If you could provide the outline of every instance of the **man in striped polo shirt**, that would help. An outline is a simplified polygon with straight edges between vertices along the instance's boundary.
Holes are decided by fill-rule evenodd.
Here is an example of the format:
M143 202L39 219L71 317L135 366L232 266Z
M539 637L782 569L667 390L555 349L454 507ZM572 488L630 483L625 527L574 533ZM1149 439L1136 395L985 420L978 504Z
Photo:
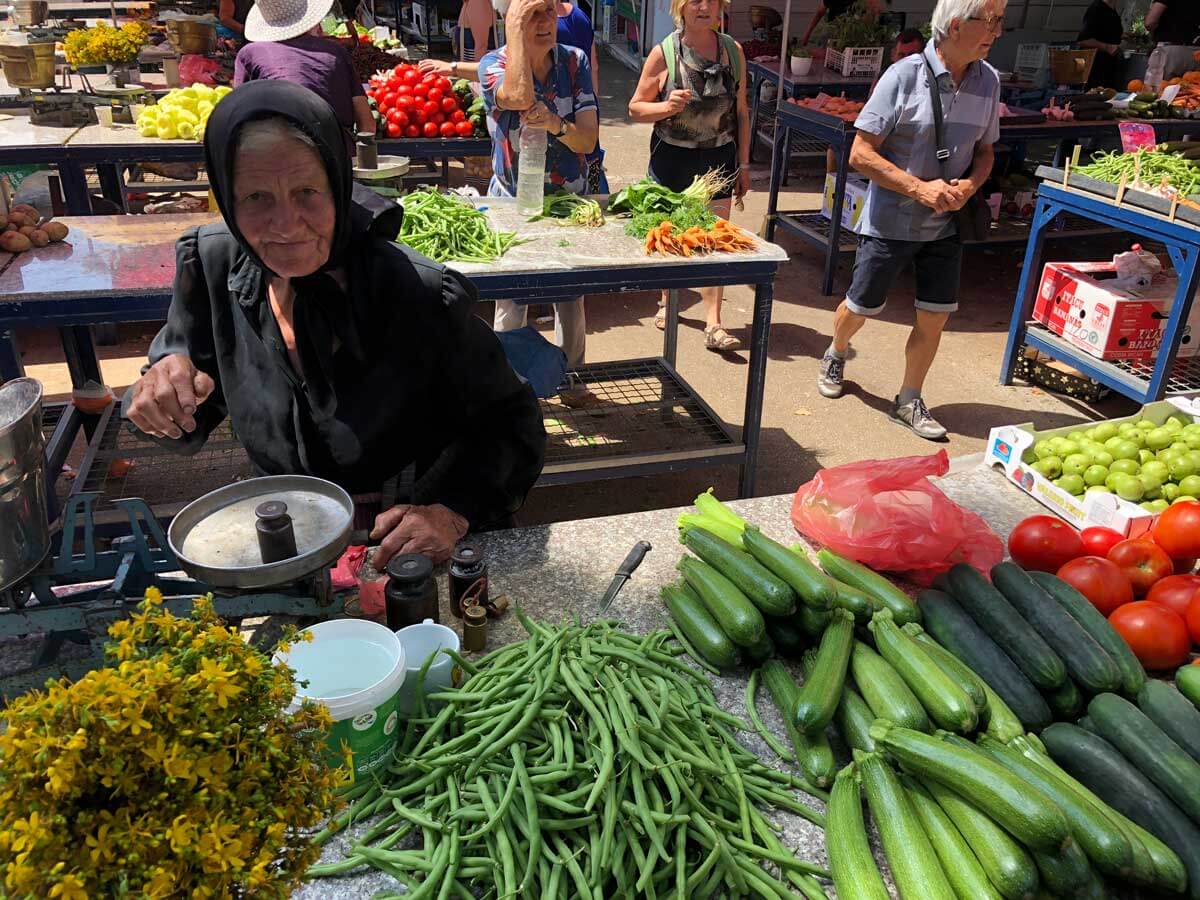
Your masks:
M932 16L933 39L923 51L896 62L884 74L855 122L857 130L849 162L871 180L860 222L861 238L849 291L835 313L833 341L821 361L817 388L824 397L835 398L842 395L845 358L852 336L884 307L887 295L901 271L912 262L916 277L916 321L906 344L904 377L891 416L923 438L940 441L946 433L921 398L923 383L935 357L945 322L957 306L962 249L952 216L981 187L991 172L994 142L998 139L1000 82L996 70L983 60L1003 28L1005 0L939 0ZM948 160L938 159L930 78L936 79L943 115Z

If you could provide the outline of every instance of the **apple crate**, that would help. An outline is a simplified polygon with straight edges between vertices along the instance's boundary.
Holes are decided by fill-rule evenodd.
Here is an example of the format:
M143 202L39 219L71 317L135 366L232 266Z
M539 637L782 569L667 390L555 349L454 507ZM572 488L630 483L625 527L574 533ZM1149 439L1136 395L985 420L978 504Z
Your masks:
M884 52L884 47L849 47L839 51L829 44L824 59L824 63L826 67L846 77L871 77L877 75L881 69Z
M1032 468L1035 444L1055 438L1066 438L1073 432L1084 432L1101 425L1110 425L1118 429L1124 424L1147 420L1161 427L1171 416L1188 423L1200 422L1200 399L1176 397L1146 405L1137 413L1128 417L1063 427L1039 432L1032 424L1001 426L991 430L985 452L985 464L1002 470L1010 484L1028 494L1077 528L1096 526L1109 527L1129 537L1136 537L1148 531L1157 515L1134 502L1122 499L1114 493L1094 493L1076 496L1056 485L1054 481Z

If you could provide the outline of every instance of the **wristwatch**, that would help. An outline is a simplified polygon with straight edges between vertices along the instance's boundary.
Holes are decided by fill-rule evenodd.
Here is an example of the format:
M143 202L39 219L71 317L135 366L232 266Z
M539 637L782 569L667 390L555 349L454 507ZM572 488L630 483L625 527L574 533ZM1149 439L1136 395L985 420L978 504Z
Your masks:
M458 78L458 62L459 61L455 60L450 62L450 69L452 77Z
M551 134L555 138L561 138L566 135L567 127L567 121L560 117L560 130Z

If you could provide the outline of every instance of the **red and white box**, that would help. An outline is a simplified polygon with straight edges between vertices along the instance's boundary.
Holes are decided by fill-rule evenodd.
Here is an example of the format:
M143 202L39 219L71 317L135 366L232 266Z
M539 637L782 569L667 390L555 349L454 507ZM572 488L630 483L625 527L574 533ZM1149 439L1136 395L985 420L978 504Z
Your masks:
M1157 355L1178 286L1175 276L1156 276L1150 285L1141 289L1121 290L1106 283L1117 277L1117 267L1111 262L1051 262L1045 264L1033 312L1033 318L1087 353L1103 360L1151 360ZM1200 304L1193 302L1176 357L1184 358L1200 354Z

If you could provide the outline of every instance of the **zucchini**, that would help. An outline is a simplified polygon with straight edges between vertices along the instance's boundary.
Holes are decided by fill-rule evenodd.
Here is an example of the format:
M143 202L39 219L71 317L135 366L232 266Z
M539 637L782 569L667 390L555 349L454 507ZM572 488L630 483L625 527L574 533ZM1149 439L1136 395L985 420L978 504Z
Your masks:
M798 658L802 653L808 642L804 633L792 617L765 617L766 631L781 655L790 658Z
M956 895L920 822L896 774L880 755L859 753L855 764L859 771L869 805L894 882L901 900L956 900Z
M1137 695L1137 706L1170 738L1194 759L1200 761L1200 712L1176 688L1165 682L1149 679Z
M856 641L852 652L850 666L855 683L874 715L905 727L927 732L931 726L925 709L901 677L890 664L864 643Z
M1008 770L975 747L966 748L952 742L884 722L876 722L871 729L871 735L878 745L907 770L923 779L933 779L972 799L973 803L1031 849L1056 853L1070 834L1064 815L1047 795L1014 777Z
M1175 676L1176 688L1200 710L1200 665L1193 664L1181 666Z
M960 563L952 567L947 575L953 595L959 604L1008 656L1035 686L1044 690L1053 690L1061 686L1067 672L1062 661L1032 626L1025 621L1004 595L977 570L968 564Z
M1123 674L1114 660L1070 614L1053 600L1025 570L1010 562L1001 562L991 569L993 584L1061 659L1069 677L1090 694L1120 690ZM1059 687L1065 689L1065 683Z
M951 596L940 591L926 590L918 596L925 618L925 628L943 646L969 666L996 693L1021 721L1026 730L1039 731L1053 720L1050 710L1043 698L1018 668Z
M1038 891L1039 877L1035 863L1028 851L990 818L958 794L935 781L921 778L921 783L955 825L974 853L990 882L1006 900L1032 900Z
M744 659L750 663L759 663L768 659L775 655L775 648L772 640L769 635L764 632L762 638L753 645L743 648L743 653Z
M883 610L875 615L868 627L874 637L879 654L893 667L917 697L931 718L939 727L968 734L978 726L978 715L974 703L957 682L942 670L921 645L917 644L896 625L890 610Z
M685 528L682 534L682 541L686 547L728 579L764 614L779 616L789 615L795 611L796 597L788 585L759 563L748 553L733 546L703 528Z
M854 617L844 610L836 610L821 639L810 674L806 673L805 680L797 695L797 701L792 714L795 725L806 735L822 732L833 719L844 685L854 639Z
M1044 696L1052 712L1058 720L1075 720L1084 710L1084 700L1073 680L1068 676L1061 687L1054 691L1045 693Z
M901 782L922 826L942 865L943 870L959 898L968 898L982 900L1002 900L1001 896L991 883L971 848L951 820L924 788L907 776L901 776Z
M1002 699L984 682L984 688L988 698L988 718L985 733L1003 741L1010 740L1023 734L1023 727L1021 721Z
M1090 866L1087 858L1073 839L1068 838L1063 847L1056 853L1036 852L1034 858L1040 874L1042 883L1053 896L1064 898L1086 897L1092 883L1097 879Z
M1112 627L1101 613L1075 588L1050 573L1031 571L1029 575L1050 597L1063 607L1110 657L1117 665L1122 677L1123 693L1134 697L1146 680L1146 675L1143 667L1129 646Z
M706 608L732 642L742 647L750 647L760 643L765 636L765 623L761 612L739 591L735 585L714 568L703 561L685 554L677 563L677 568L700 598Z
M868 594L852 586L834 579L836 593L833 602L833 606L850 611L861 625L869 621L875 612L882 608L881 604Z
M912 621L920 622L921 614L914 600L887 579L867 567L838 555L827 549L822 549L817 555L823 569L836 579L862 591L880 603L883 607L891 610L898 624L902 625Z
M1196 823L1200 823L1200 765L1146 715L1129 701L1114 694L1103 694L1093 698L1088 707L1088 713L1101 735L1169 797Z
M865 827L859 783L853 767L849 765L836 776L826 813L826 847L832 881L840 900L889 900L889 894L874 860Z
M668 585L662 588L660 594L670 613L672 619L697 653L707 662L720 669L728 669L737 665L738 655L734 646L694 592L686 583Z
M1045 730L1041 736L1052 758L1077 779L1113 808L1166 844L1178 859L1166 856L1153 844L1145 843L1164 882L1174 884L1177 891L1188 889L1191 900L1200 900L1200 830L1149 780L1104 739L1067 723L1056 723ZM1173 868L1172 862L1182 862L1184 873Z
M761 668L762 680L783 720L784 727L801 769L810 782L822 788L828 787L832 782L836 771L832 750L824 733L807 736L800 733L793 723L792 712L795 708L797 687L793 679L781 662L769 659Z
M805 604L817 609L828 609L836 593L832 580L810 561L806 553L793 552L766 536L757 527L747 526L742 535L743 547L760 564L789 586L796 596Z
M1017 777L1050 797L1063 813L1078 844L1101 872L1114 877L1127 878L1132 870L1132 854L1130 843L1121 830L1105 817L1098 815L1094 807L1066 788L1046 770L1027 758L1020 750L984 735L977 741L980 748Z
M809 637L815 639L819 638L831 620L831 611L821 611L815 610L801 603L793 619L800 629Z
M857 749L866 752L875 752L875 742L870 738L869 729L875 718L870 708L860 694L848 685L844 688L833 720L843 740L851 750Z
M925 632L921 626L915 623L909 623L901 629L921 646L931 658L970 698L981 721L985 721L988 710L988 701L987 692L981 679L964 663L944 648Z

